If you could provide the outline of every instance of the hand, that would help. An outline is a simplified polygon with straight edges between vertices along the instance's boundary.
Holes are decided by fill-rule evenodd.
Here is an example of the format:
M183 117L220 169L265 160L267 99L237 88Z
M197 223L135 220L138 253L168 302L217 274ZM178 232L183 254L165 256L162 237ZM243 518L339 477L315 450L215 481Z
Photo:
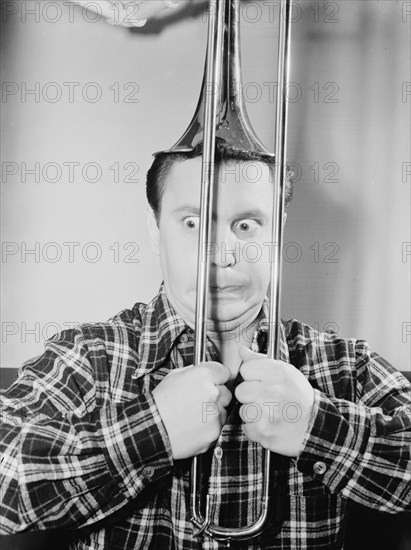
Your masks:
M70 0L73 2L93 12L106 18L110 24L118 25L128 27L141 27L145 25L148 18L157 17L164 12L178 7L188 0L99 0L92 2L88 0Z
M303 374L290 364L280 361L267 359L265 355L255 353L244 346L239 350L243 362L239 370L245 381L238 385L235 392L237 399L243 404L240 410L240 415L244 422L243 429L245 435L249 440L257 442L267 449L286 456L295 457L302 451L302 445L309 422L311 409L314 401L314 390Z
M218 362L206 362L196 366L191 366L171 371L158 385L153 392L154 399L168 434L174 459L184 459L204 452L218 439L222 426L226 420L227 416L225 408L231 401L231 392L223 385L230 379L230 372L228 368Z

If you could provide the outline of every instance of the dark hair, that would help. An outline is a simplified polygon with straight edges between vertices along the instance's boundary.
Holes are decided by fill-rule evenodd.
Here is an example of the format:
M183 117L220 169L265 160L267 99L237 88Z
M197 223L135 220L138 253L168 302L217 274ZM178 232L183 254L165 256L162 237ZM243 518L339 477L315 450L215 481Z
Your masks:
M164 189L164 184L169 171L174 162L180 162L201 156L203 147L201 142L193 150L186 152L162 152L155 154L155 158L150 168L147 173L146 190L146 195L149 203L157 219L159 219L161 208L161 202ZM269 166L271 175L275 170L275 158L268 154L257 152L253 152L236 149L220 138L216 138L215 162L219 165L234 160L248 162L253 161L260 162ZM293 193L292 174L288 166L287 166L285 182L285 207L290 201Z

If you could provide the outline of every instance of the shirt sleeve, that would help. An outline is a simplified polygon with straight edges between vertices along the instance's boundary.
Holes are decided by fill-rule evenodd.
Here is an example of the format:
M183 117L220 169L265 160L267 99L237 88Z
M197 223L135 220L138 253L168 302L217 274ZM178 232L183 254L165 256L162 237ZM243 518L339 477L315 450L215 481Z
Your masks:
M169 473L172 465L172 456L168 438L151 393L142 393L126 402L116 403L111 399L96 399L97 388L104 385L89 353L86 341L80 329L65 332L49 341L43 355L25 364L18 380L2 396L0 411L2 424L0 441L1 463L0 534L12 534L28 529L77 528L99 521L122 507L133 499L149 484ZM103 347L99 346L100 361L104 355ZM109 388L99 393L109 393Z
M316 477L333 493L340 493L346 498L383 512L397 513L411 508L411 406L410 385L406 379L382 358L376 354L371 355L365 343L361 341L356 348L356 389L357 397L356 402L329 396L317 389L310 423L301 452L296 462L298 470Z

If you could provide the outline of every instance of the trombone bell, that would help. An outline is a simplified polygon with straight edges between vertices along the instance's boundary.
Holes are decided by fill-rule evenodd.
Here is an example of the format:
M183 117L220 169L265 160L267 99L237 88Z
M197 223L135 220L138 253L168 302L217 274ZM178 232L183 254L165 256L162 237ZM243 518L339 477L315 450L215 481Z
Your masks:
M264 146L256 135L248 117L242 91L239 21L239 0L220 0L214 6L214 2L210 2L209 19L209 25L213 18L221 17L217 25L221 25L223 30L222 45L222 63L211 80L207 75L207 63L210 57L210 37L207 49L206 63L200 96L193 118L186 131L169 152L185 152L193 150L198 144L204 142L204 121L207 96L217 96L217 110L214 122L215 130L215 137L223 140L229 145L238 150L263 153L263 154L273 156Z

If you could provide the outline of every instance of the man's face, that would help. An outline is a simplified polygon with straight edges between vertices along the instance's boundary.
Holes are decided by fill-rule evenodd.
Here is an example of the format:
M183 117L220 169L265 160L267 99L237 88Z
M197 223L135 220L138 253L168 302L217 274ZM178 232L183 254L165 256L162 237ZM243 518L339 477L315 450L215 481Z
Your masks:
M208 251L210 262L208 321L223 323L222 329L228 330L235 325L253 321L259 311L269 283L270 267L271 216L273 196L273 189L268 166L262 163L239 161L231 161L220 167L214 193L212 242ZM161 211L158 229L152 222L152 233L158 248L167 296L177 312L193 325L195 317L196 283L199 224L201 174L201 157L174 163L166 179L161 205Z

